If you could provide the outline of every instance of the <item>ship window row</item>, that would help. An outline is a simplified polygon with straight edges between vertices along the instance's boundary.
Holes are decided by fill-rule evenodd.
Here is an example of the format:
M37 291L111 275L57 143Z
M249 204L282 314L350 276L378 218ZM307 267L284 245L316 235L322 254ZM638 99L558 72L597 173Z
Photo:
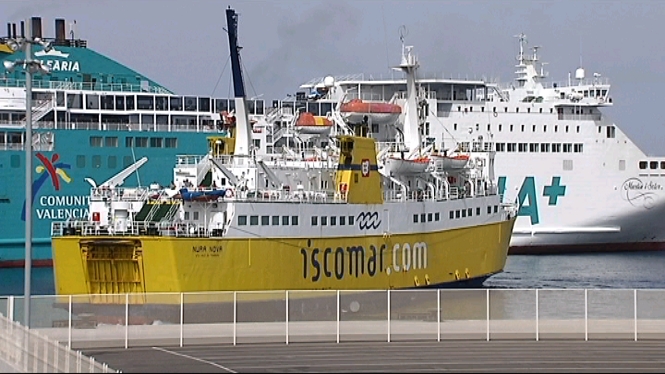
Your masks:
M264 215L260 216L256 215L249 216L249 223L248 220L248 216L244 215L240 215L238 218L238 226L248 226L248 222L250 226L258 226L260 221L260 226L290 226L288 225L295 226L299 225L299 216L292 216L282 215L284 216L272 215L274 216Z
M139 110L172 111L184 111L218 113L218 112L235 110L235 99L216 99L208 97L184 96L140 95L110 95L67 93L65 97L59 93L56 97L56 106L69 109L108 110L124 111ZM264 115L265 107L264 100L245 100L249 115Z
M106 167L110 169L114 169L118 168L118 163L120 156L112 155L106 157L99 155L86 156L84 155L76 155L76 168L82 169L87 167L100 168L104 167L104 160L106 160ZM122 156L122 168L126 168L136 162L136 159L132 156ZM13 168L17 168L21 167L21 160L19 155L12 155L10 159L10 166ZM88 164L88 159L90 160Z
M458 112L473 112L473 106L463 107L462 106L458 106ZM531 107L527 107L525 112L522 113L531 113ZM515 113L519 113L520 112L520 108L519 107L515 107ZM493 107L492 113L498 113L497 111L497 107ZM480 112L484 112L486 107L482 106L480 108ZM504 107L504 113L508 113L509 109L508 107ZM543 109L542 107L537 109L539 113L543 113ZM553 113L553 108L549 108L549 114ZM536 102L541 102L539 101L533 101Z
M311 226L335 226L339 225L340 226L344 226L348 224L350 226L354 225L355 220L355 216L350 215L348 216L311 216Z
M665 169L665 161L640 161L639 164L639 169L643 170L648 168L649 169Z
M583 153L583 143L504 143L498 142L495 146L497 152L519 152L542 153Z
M146 137L125 137L125 147L130 148L136 147L143 148L149 147L152 148L177 148L177 138ZM99 136L90 136L90 147L118 147L118 137L110 136L105 137Z
M413 217L413 222L416 223L420 222L421 223L436 221L440 221L440 215L439 211L434 213L426 213L414 214Z
M512 124L509 124L508 127L509 132L513 132L516 130L516 126ZM498 132L505 130L503 124L495 125ZM522 123L519 127L521 132L525 132L528 127ZM531 132L535 133L538 129L537 125L530 125ZM571 129L569 125L565 125L567 126L563 126L565 133L570 133ZM542 132L546 133L548 129L548 125L542 125ZM549 128L554 128L554 132L559 132L559 125L555 125ZM480 124L476 122L475 127L475 131L480 131ZM457 123L453 123L453 130L457 131L459 127ZM491 124L487 124L487 131L492 131L492 127ZM575 131L580 134L580 126L576 126Z

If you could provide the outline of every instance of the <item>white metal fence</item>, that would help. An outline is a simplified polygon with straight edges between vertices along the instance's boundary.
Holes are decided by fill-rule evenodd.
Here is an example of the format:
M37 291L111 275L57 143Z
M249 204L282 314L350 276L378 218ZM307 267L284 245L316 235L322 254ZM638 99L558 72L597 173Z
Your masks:
M234 344L260 342L372 341L480 339L485 340L510 339L583 339L665 339L665 290L638 289L420 289L416 290L322 291L294 291L133 294L105 295L37 296L31 298L31 330L74 349L199 344ZM0 311L6 310L10 319L20 319L23 314L21 297L0 298Z
M68 373L101 373L116 372L116 370L110 369L107 364L96 362L94 358L85 356L79 351L74 351L54 340L41 334L37 331L29 329L0 315L0 366L3 372L21 372L28 373L45 372Z

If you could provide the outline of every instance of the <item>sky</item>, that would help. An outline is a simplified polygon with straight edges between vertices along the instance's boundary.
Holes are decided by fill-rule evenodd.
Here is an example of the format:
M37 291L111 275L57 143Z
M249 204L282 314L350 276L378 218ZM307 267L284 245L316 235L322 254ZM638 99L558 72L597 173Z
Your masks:
M444 0L272 0L112 0L2 0L0 4L0 15L4 25L34 16L41 16L45 36L54 36L54 18L64 18L67 22L76 21L75 36L87 40L89 48L120 62L180 94L205 95L228 97L232 95L225 11L229 5L239 13L239 40L248 96L258 96L267 100L280 99L297 91L299 85L315 77L361 73L387 77L400 58L400 27L406 27L405 41L419 56L421 73L511 82L514 77L515 58L518 52L517 34L526 33L530 46L541 45L540 55L552 80L563 81L581 65L590 77L594 72L610 79L614 106L603 111L650 156L665 156L665 117L662 111L665 95L665 59L662 37L665 33L665 0L466 0L462 1Z

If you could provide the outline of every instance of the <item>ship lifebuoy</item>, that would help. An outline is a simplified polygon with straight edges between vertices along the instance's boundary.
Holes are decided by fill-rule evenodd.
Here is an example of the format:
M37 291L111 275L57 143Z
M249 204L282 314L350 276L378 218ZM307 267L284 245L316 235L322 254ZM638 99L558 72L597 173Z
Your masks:
M234 191L231 189L227 189L225 192L225 196L230 198L234 197Z
M497 112L493 112L493 116L496 117L498 117L498 113Z

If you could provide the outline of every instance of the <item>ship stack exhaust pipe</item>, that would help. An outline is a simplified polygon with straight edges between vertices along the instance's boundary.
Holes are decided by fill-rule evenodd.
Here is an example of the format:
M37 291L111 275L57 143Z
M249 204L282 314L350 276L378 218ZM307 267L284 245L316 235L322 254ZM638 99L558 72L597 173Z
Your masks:
M64 42L66 38L65 21L64 19L58 18L59 19L55 19L55 35L56 43L60 43Z
M42 26L41 17L32 17L32 37L38 38L42 38Z

